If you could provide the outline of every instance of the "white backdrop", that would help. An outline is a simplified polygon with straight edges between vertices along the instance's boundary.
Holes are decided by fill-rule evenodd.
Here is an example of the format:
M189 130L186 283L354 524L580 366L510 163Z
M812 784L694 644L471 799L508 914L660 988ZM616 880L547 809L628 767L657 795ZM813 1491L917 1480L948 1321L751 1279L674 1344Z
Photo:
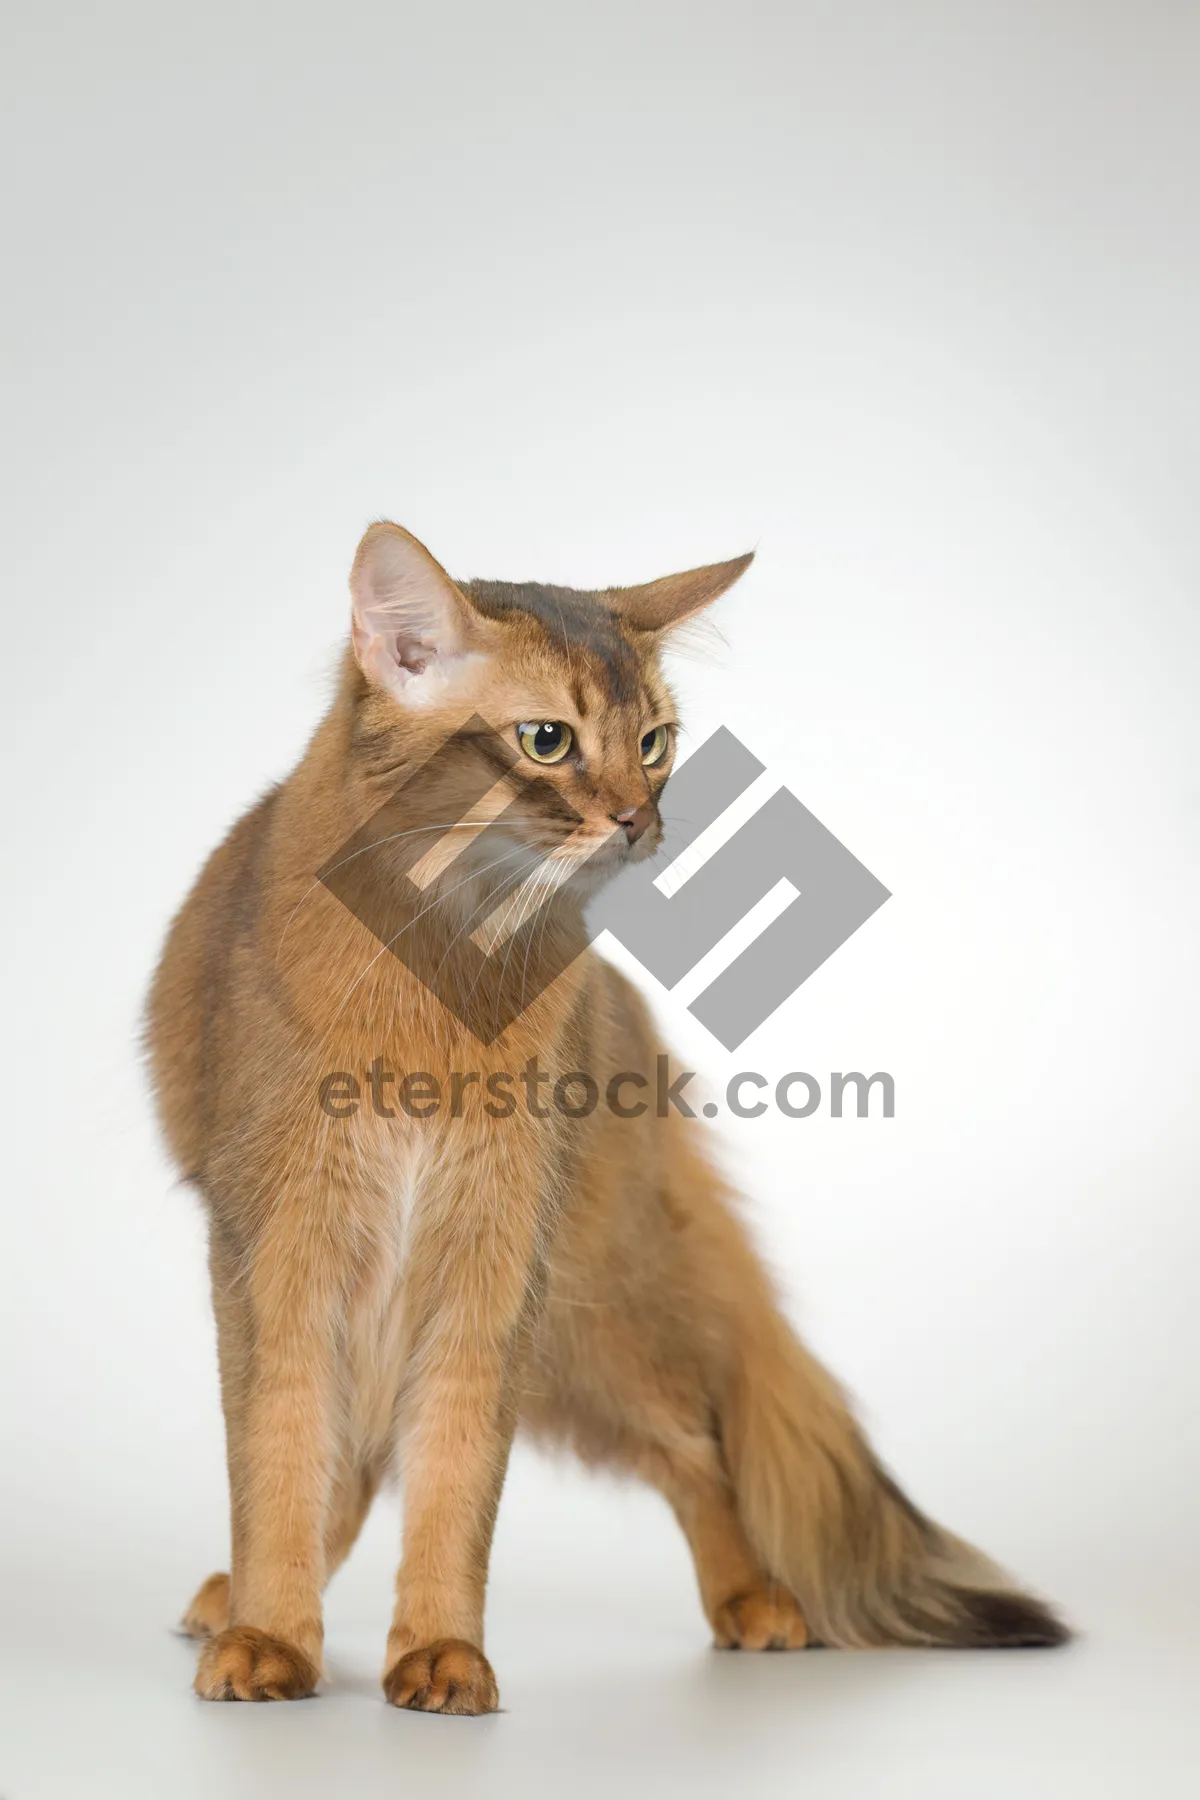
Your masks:
M641 1767L666 1791L815 1778L831 1793L1122 1791L1152 1762L1157 1793L1182 1792L1196 1663L1196 713L1200 16L1174 3L706 4L158 7L118 1L11 14L5 29L4 496L7 1174L0 1249L3 1386L3 1795L301 1792L388 1792L414 1773L470 1791L602 1790ZM919 1501L1059 1599L1087 1637L1061 1658L716 1659L707 1654L685 1553L659 1501L517 1455L497 1537L490 1645L510 1712L470 1725L388 1715L373 1696L398 1531L385 1505L329 1599L330 1695L304 1708L204 1709L189 1699L190 1654L163 1633L200 1577L226 1560L220 1428L198 1213L159 1153L135 1051L139 1005L168 916L232 815L295 760L327 696L357 535L379 514L409 525L454 572L604 586L758 548L754 569L719 612L725 645L678 670L692 743L725 722L799 798L893 890L894 898L731 1058L685 1012L704 972L654 999L665 1029L700 1069L891 1071L895 1119L761 1118L722 1134L796 1318L854 1391L884 1454Z

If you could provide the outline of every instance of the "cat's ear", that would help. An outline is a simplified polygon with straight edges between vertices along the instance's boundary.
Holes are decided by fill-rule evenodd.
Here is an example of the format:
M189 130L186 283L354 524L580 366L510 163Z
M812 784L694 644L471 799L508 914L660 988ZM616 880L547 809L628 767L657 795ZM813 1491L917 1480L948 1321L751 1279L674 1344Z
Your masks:
M684 623L714 601L738 580L754 559L751 552L732 560L670 575L640 586L607 590L603 597L628 625L638 630L662 631Z
M381 521L368 528L357 550L351 573L353 649L360 668L369 679L407 703L424 703L461 669L463 660L479 648L483 627L447 573L419 541L400 526Z

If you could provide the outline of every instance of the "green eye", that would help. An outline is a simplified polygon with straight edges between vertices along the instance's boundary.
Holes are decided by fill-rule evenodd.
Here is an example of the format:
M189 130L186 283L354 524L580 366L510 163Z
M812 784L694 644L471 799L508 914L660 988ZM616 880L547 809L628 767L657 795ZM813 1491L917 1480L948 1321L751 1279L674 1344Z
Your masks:
M518 739L526 755L536 762L543 764L553 764L562 760L570 750L573 740L572 729L563 722L520 723L517 727Z
M670 741L669 727L661 725L643 735L640 744L641 761L644 766L652 766L660 762L666 754Z

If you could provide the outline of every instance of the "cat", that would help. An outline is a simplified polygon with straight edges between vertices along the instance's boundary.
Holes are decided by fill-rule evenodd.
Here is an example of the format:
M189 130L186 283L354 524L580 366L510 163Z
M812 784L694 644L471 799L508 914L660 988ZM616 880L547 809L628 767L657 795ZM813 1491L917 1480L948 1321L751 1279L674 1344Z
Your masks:
M183 1624L202 1643L194 1688L205 1699L292 1699L313 1693L322 1673L322 1588L350 1550L384 1475L403 1473L405 1534L383 1676L385 1697L399 1707L473 1715L498 1707L497 1682L484 1652L484 1596L491 1539L514 1428L650 1481L672 1506L692 1552L702 1605L718 1647L1053 1645L1069 1634L1048 1608L918 1511L876 1461L837 1385L789 1328L702 1136L672 1108L500 1106L517 1069L580 1071L632 1102L661 1052L639 992L585 943L580 906L588 888L657 849L678 721L660 661L665 642L742 576L751 556L602 593L451 578L414 536L386 521L368 529L351 568L352 626L333 703L293 773L250 808L211 857L170 929L148 1000L146 1046L167 1146L206 1206L231 1502L231 1566L198 1589ZM381 1067L421 1073L427 1093L460 1077L452 1108L399 1107L390 1087L358 1106L340 1103ZM389 924L381 934L315 877L366 827L354 859L358 891Z

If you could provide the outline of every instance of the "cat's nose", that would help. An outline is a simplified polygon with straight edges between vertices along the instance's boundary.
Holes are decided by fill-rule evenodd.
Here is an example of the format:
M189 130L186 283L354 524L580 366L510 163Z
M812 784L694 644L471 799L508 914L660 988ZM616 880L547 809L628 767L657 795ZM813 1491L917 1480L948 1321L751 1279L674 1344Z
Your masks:
M628 842L632 844L637 842L652 822L654 817L654 809L650 804L644 803L637 807L628 809L610 816L623 827Z

